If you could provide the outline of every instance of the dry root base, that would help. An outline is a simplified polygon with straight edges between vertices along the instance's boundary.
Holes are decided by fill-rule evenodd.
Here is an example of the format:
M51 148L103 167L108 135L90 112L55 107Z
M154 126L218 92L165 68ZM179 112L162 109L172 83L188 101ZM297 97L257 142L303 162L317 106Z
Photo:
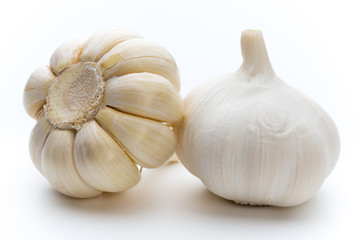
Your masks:
M254 206L264 207L268 207L271 205L259 203L248 202L240 201L232 201L235 203L239 205L243 205Z
M82 125L94 118L102 107L102 101L104 93L104 84L101 71L96 63L88 62L81 62L63 70L50 87L48 95L46 99L45 112L46 117L54 127L62 129L80 129Z

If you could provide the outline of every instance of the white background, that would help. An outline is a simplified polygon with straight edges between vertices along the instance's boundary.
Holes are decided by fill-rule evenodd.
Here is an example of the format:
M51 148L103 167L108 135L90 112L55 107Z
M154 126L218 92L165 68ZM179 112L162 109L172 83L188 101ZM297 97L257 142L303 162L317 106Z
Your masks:
M0 239L359 239L360 189L359 129L360 119L360 73L360 8L356 1L209 1L138 1L134 0L122 1L0 1L0 65L1 69L0 88L0 145L1 156L0 179L1 194L0 201ZM38 67L47 63L54 49L64 41L74 38L88 38L96 29L126 27L134 30L166 47L177 61L182 76L182 97L202 81L214 76L235 71L241 65L240 40L241 31L247 28L257 28L262 30L274 69L282 79L314 99L327 111L337 124L341 136L342 150L338 164L315 197L303 205L294 208L252 207L239 206L219 198L207 191L200 181L189 173L179 163L165 166L155 170L144 170L142 180L137 186L126 192L118 194L105 194L99 198L87 200L77 200L66 197L54 191L32 164L28 152L28 137L35 122L25 112L22 105L22 92L29 75Z

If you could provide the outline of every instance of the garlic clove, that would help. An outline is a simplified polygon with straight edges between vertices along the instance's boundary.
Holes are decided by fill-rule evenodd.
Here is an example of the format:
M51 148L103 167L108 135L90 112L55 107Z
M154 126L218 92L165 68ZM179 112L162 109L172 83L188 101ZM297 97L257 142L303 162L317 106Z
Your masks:
M157 74L162 76L168 80L174 85L176 89L180 90L180 80L178 70L175 61L168 51L159 45L151 41L140 38L132 39L120 43L113 48L99 60L99 64L104 70L104 79L109 79L115 76L121 76L130 73L136 73L147 72Z
M69 130L52 129L47 139L41 156L42 168L43 173L53 187L59 191L69 196L79 198L86 198L98 196L101 192L88 185L79 175L75 167L74 160L74 148L75 131Z
M174 65L163 59L151 57L140 57L142 58L137 58L118 62L116 66L112 68L105 70L104 75L104 79L109 79L113 77L125 75L131 73L136 73L147 72L157 74L162 76L172 83L178 91L180 88L180 78L177 66Z
M47 120L44 115L44 111L40 111L37 123L33 129L31 133L30 138L29 150L32 161L36 168L42 173L41 158L42 151L48 135L52 128L51 124Z
M43 66L34 71L30 77L25 87L23 97L23 104L27 112L31 117L35 119L37 115L42 108L46 101L46 97L48 93L48 90L51 84L55 77L54 75L48 66Z
M105 30L99 31L92 35L87 42L86 42L80 57L80 61L84 62L88 61L93 62L98 62L103 56L105 54L110 50L117 44L132 38L138 38L142 36L130 30L126 29L115 29L113 30Z
M121 111L165 122L175 122L182 118L184 108L182 98L174 86L169 83L166 79L159 75L150 73L133 73L118 77L113 78L106 81L105 88L104 104L111 106Z
M91 186L97 189L108 192L116 192L125 190L137 184L140 179L140 174L137 167L113 138L102 128L94 121L92 121L87 123L87 125L81 128L76 135L74 156L77 169L82 178Z
M163 59L170 62L170 63L175 64L175 60L172 57L168 51L161 46L154 42L143 38L136 38L134 39L130 39L121 43L120 43L115 46L106 54L104 56L99 62L104 69L108 69L115 66L119 60L124 60L143 57L146 56Z
M54 73L57 75L66 68L70 66L79 62L80 55L84 45L84 41L77 39L79 40L74 40L66 42L59 46L54 52L50 59L50 65Z
M135 116L120 112L111 108L107 107L100 111L96 118L100 125L118 141L127 153L135 162L143 167L150 168L158 167L162 165L171 157L175 150L176 142L176 138L174 133L169 127L162 123L152 120Z

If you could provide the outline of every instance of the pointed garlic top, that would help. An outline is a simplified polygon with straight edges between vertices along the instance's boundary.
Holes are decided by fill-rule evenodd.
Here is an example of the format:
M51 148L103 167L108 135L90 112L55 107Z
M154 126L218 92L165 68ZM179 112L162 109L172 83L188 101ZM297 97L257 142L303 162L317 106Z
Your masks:
M240 70L252 76L261 75L266 75L270 77L274 76L275 74L270 62L266 47L262 33L260 30L252 30L248 29L243 31L241 37L241 48L243 59L243 63Z

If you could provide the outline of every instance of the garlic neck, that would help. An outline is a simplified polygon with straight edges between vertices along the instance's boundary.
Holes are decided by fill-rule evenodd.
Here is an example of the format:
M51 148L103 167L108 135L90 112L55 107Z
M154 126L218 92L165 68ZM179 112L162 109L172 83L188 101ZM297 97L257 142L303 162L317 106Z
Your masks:
M262 34L260 30L243 30L241 38L241 48L243 59L243 63L239 71L243 73L248 74L253 77L260 77L268 79L272 79L276 76L269 59L264 40Z

